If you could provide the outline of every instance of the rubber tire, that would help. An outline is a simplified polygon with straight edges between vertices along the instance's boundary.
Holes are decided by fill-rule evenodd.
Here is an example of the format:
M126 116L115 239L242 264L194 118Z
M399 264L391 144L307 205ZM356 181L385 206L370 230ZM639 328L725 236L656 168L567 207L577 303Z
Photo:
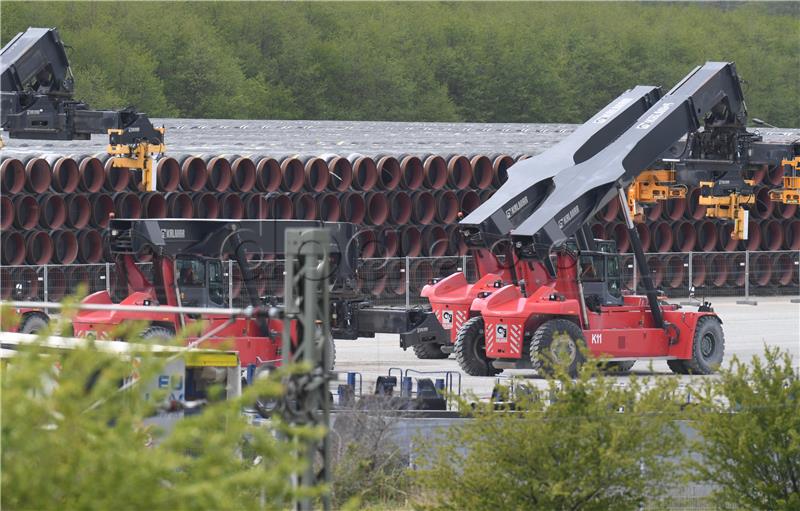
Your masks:
M689 374L689 371L685 364L686 361L682 360L674 359L672 360L667 360L668 366L673 373L681 375L685 375Z
M622 374L629 373L631 369L637 361L611 361L604 364L602 364L604 372L611 374Z
M169 344L175 337L175 332L165 327L159 326L150 326L142 333L141 338L142 340L151 341L156 341L156 344Z
M724 355L724 335L720 320L715 316L703 316L697 322L694 335L692 349L692 358L689 360L684 360L683 363L687 370L688 374L707 375L715 373L722 363ZM714 339L714 349L710 356L707 357L702 354L702 340L707 335L711 335Z
M456 339L454 351L457 361L462 370L469 375L474 376L493 376L502 372L502 369L495 368L485 354L485 338L484 321L481 316L476 316L466 321L459 330Z
M19 333L28 334L37 334L49 325L49 320L48 316L40 312L32 312L25 315L19 327Z
M585 360L584 353L587 348L581 328L573 322L565 319L553 319L545 322L538 327L531 340L530 351L531 363L534 369L541 373L553 375L553 361L549 354L554 335L561 332L567 333L574 342L576 347L575 357L565 369L570 377L576 377Z
M413 346L412 348L415 354L418 359L445 359L449 357L449 353L442 352L441 345L430 343L424 343Z

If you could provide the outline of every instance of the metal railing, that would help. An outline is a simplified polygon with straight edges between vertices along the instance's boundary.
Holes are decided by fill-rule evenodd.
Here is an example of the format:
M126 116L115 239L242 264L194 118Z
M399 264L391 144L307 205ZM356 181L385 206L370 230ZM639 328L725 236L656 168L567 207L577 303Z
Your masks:
M745 252L699 252L646 254L654 282L669 297L686 297L694 286L696 296L726 296L743 297L746 304L755 296L800 295L800 251L749 251ZM407 306L425 303L419 294L423 286L435 278L442 278L456 272L466 271L468 281L473 282L478 278L473 259L468 256L443 257L411 257L364 259L360 261L353 284L361 295L380 305ZM88 294L105 289L116 299L122 299L127 292L125 284L118 276L113 263L99 264L24 266L0 266L0 300L58 301L75 292L83 284ZM281 298L283 291L284 264L282 260L250 261L259 295ZM245 306L249 303L240 271L234 261L224 261L224 300L229 308ZM635 260L631 254L622 254L622 272L623 286L643 292ZM152 263L138 263L146 276L152 278Z

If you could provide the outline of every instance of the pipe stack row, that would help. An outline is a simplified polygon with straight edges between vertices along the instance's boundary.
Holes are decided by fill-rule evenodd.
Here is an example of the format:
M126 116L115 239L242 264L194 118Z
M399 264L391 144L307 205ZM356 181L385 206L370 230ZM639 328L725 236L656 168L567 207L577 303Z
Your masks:
M3 265L88 264L110 261L102 240L111 215L121 218L243 218L314 219L352 222L364 227L361 233L362 258L459 256L467 252L456 226L459 218L477 208L506 180L508 168L526 155L331 155L290 156L210 154L178 154L161 158L156 165L157 192L139 192L139 178L132 172L114 168L108 155L35 155L5 158L0 161L0 253ZM700 189L690 187L686 198L658 203L645 211L645 222L636 226L646 252L726 252L755 251L800 250L800 213L797 206L769 202L769 190L781 184L783 168L763 168L750 174L756 185L756 204L751 208L748 241L730 240L732 223L705 217L705 208L697 204ZM613 201L597 214L591 228L596 238L615 239L621 252L630 252L630 241L618 202ZM395 272L381 269L373 281L362 284L372 295L387 295L399 290ZM412 269L415 282L418 275L440 276L440 270L422 261ZM701 263L716 268L724 259L710 259ZM70 274L63 279L68 283L77 279ZM734 264L725 259L725 269Z

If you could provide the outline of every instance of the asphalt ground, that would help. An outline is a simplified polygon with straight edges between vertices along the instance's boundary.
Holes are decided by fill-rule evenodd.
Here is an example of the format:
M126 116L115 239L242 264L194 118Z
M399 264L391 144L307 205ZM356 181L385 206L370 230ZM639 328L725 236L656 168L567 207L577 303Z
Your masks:
M765 346L776 347L789 352L795 365L800 369L800 303L791 303L791 297L755 298L757 305L745 305L736 303L740 298L717 298L712 300L712 305L722 320L725 337L725 365L735 356L744 361L751 361L753 357L763 354ZM506 370L496 377L472 377L461 372L453 354L448 359L432 360L418 360L412 350L403 351L399 346L399 336L392 334L379 334L375 339L363 338L356 340L336 340L336 367L341 379L345 379L344 373L350 371L360 372L363 379L363 393L371 393L374 389L374 382L378 376L387 375L390 368L396 368L435 372L454 371L461 373L462 392L471 392L480 398L488 398L496 382L509 383L512 377L521 377L538 386L543 386L547 383L531 370ZM638 361L631 371L636 375L673 375L664 361ZM688 384L705 376L673 376ZM630 376L618 376L621 383ZM444 377L440 374L427 376L433 378ZM687 305L687 310L696 310ZM410 372L408 376L419 376Z

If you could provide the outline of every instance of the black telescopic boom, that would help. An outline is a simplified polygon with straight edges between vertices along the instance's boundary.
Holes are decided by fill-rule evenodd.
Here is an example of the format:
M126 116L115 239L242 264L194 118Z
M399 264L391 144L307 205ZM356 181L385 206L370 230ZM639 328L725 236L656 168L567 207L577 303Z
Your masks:
M658 294L652 280L650 271L642 246L638 232L633 223L628 206L624 188L618 187L619 198L621 202L621 206L633 251L649 303L654 323L657 328L664 328L664 322L663 317L658 298Z

